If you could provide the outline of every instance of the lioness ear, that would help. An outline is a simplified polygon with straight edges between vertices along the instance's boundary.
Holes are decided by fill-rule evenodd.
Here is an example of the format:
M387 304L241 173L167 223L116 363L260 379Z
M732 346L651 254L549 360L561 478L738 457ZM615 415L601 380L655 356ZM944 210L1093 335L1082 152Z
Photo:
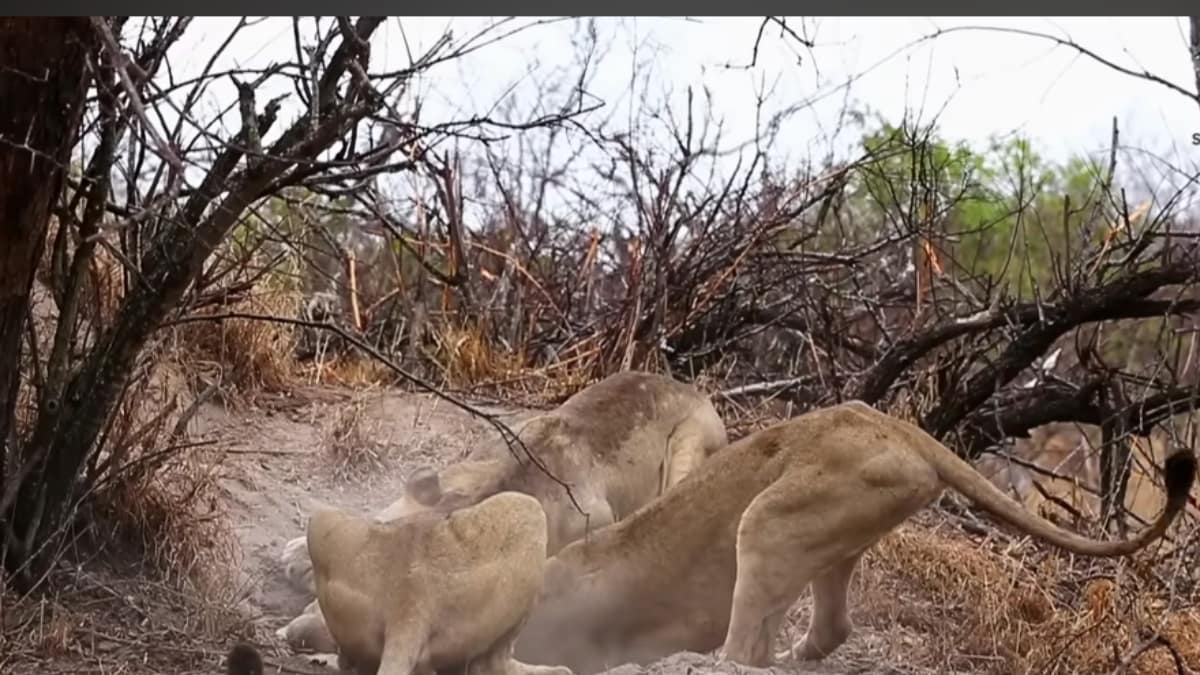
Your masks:
M406 492L414 501L423 506L431 507L437 504L442 496L439 477L436 471L430 467L422 466L415 470L408 479L406 483Z

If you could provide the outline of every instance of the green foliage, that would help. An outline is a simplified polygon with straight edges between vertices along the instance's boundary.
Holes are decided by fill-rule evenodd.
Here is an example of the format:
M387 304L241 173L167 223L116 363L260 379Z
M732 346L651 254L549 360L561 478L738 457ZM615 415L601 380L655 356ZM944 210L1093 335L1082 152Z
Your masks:
M1081 157L1058 163L1044 158L1026 138L993 139L983 148L946 140L930 128L918 129L881 123L863 136L862 146L872 157L849 187L849 206L858 235L864 240L887 234L916 231L936 242L943 254L942 265L961 279L972 279L984 286L998 285L1023 298L1056 284L1056 275L1067 270L1072 250L1077 252L1087 243L1095 244L1103 232L1092 224L1101 213L1102 177L1092 164Z

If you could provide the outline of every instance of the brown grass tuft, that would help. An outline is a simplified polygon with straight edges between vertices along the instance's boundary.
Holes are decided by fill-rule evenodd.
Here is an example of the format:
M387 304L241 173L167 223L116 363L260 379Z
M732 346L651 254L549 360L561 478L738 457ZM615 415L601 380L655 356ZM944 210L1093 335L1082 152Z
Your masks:
M78 620L70 611L56 610L46 602L39 602L39 619L36 623L31 638L32 645L38 655L45 657L54 657L63 655L67 652L75 636L75 627Z
M79 673L111 673L144 674L196 672L217 672L215 667L230 641L254 633L246 619L230 607L224 597L172 588L140 577L131 577L102 569L64 571L58 574L54 584L59 591L53 597L27 598L5 598L3 621L0 625L0 672L15 675L63 675Z
M887 633L885 659L918 667L996 674L1056 673L1111 673L1126 661L1127 673L1142 675L1175 672L1174 657L1167 647L1136 650L1157 631L1193 672L1200 666L1200 610L1169 601L1169 594L1150 585L1122 561L1073 560L1030 544L977 543L934 513L903 525L864 558L854 590L855 623ZM924 638L917 642L897 638L900 631L916 632ZM1140 564L1148 554L1135 557Z
M218 580L236 565L236 543L227 517L223 495L217 481L220 466L217 458L201 453L203 446L188 442L186 433L187 417L196 411L174 362L163 358L152 372L136 380L113 419L107 450L98 457L97 474L99 480L94 502L98 526L107 528L100 541L122 543L142 554L143 560L170 580L191 583L205 583Z
M343 386L354 389L368 388L381 385L390 385L396 382L397 376L390 368L367 355L360 354L355 351L350 351L325 361L314 361L303 366L305 376L313 384L325 383Z
M114 540L129 542L143 552L145 561L174 581L207 582L211 576L226 574L236 568L237 550L216 476L216 465L190 458L178 457L153 472L133 470L119 478L102 493L99 508L104 523L112 528L111 535Z
M524 359L520 353L504 349L488 338L483 327L476 323L443 321L434 328L435 351L429 355L440 371L443 380L452 386L463 387L490 380L504 380L525 370Z
M260 391L279 393L285 391L294 384L295 364L293 357L293 329L287 325L265 321L242 319L226 319L218 321L189 322L173 328L172 351L179 355L180 362L193 366L215 365L219 368L223 395L248 395ZM213 308L208 314L240 312L274 316L295 316L300 303L299 298L295 293L271 291L258 293L233 306Z

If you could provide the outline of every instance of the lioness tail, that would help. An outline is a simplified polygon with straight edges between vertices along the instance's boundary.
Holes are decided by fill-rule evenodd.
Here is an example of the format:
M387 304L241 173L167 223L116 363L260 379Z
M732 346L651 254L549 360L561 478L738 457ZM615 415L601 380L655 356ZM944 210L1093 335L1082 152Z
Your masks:
M1025 509L985 478L969 464L929 436L930 444L923 448L926 458L936 469L943 481L991 514L1035 537L1077 554L1102 557L1127 555L1138 550L1162 536L1181 511L1186 507L1197 468L1197 459L1188 448L1176 448L1165 460L1163 470L1167 496L1165 508L1153 522L1128 539L1112 541L1101 541L1085 537L1063 529Z
M226 675L263 675L264 669L263 661L257 649L252 645L246 642L238 642L231 648L226 660Z

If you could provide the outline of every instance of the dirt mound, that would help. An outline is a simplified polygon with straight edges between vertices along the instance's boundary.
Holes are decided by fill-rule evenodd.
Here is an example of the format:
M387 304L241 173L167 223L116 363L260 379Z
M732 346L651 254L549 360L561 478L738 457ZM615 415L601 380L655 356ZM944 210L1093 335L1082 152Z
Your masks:
M655 662L646 666L627 664L604 671L604 675L777 675L925 675L935 671L915 670L903 670L887 667L848 664L839 659L832 659L826 662L808 664L786 663L765 669L742 666L731 662L718 662L714 656L690 652L681 652ZM936 671L944 675L967 675L945 671Z

